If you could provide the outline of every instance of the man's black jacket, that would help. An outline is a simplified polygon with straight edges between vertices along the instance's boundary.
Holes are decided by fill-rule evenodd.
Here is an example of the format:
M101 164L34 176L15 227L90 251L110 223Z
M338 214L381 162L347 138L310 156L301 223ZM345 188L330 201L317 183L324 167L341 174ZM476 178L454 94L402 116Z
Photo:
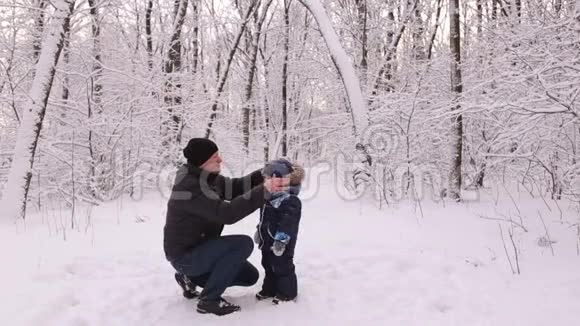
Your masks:
M259 170L241 178L228 178L218 174L209 173L197 167L186 164L178 169L171 195L167 207L166 224L164 228L164 249L166 257L170 260L179 257L206 240L219 237L225 225L235 223L253 212L264 204L267 191L263 186L263 178Z

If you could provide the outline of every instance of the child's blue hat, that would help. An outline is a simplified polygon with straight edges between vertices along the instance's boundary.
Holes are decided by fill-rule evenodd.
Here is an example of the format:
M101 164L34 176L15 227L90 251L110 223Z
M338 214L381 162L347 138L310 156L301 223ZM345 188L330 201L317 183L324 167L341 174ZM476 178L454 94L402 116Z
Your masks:
M284 159L276 159L278 160L269 161L263 169L261 174L265 177L282 177L290 175L294 170L291 163Z

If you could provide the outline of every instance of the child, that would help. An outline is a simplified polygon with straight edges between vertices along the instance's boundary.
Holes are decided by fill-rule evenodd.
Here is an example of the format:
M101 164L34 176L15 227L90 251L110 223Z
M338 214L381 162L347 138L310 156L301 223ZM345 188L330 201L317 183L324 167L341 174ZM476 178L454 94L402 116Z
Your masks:
M290 185L287 191L272 194L271 198L262 208L260 222L256 230L255 240L262 252L262 265L265 270L265 277L261 291L255 295L258 300L273 299L272 303L277 304L281 301L290 301L295 299L297 295L297 280L293 260L301 214L301 202L298 196L301 184L304 178L304 170L299 166L283 159L268 162L262 173L265 178L278 177L289 177Z

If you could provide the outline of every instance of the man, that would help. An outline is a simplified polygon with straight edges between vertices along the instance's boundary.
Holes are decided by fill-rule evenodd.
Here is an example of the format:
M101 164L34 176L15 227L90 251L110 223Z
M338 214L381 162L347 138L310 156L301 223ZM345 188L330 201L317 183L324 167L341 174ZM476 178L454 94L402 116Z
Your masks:
M164 234L164 250L167 259L178 272L175 276L186 297L191 298L197 296L196 285L203 287L197 307L197 312L224 315L240 310L239 306L233 305L221 297L226 288L233 285L250 286L256 283L259 276L257 269L247 260L253 249L253 241L249 236L241 235L220 236L225 224L233 224L247 216L262 206L272 193L287 189L288 179L276 178L265 181L259 170L241 178L230 179L220 175L222 161L216 144L210 140L202 138L192 138L183 151L188 163L178 169L168 206Z

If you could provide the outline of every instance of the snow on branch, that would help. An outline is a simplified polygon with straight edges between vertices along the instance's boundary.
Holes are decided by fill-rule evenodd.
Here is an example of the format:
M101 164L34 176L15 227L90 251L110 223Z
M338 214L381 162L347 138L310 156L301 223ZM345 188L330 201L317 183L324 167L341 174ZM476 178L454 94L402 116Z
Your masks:
M354 126L355 137L358 139L369 125L368 119L369 119L366 103L363 98L359 79L350 58L342 46L323 5L317 0L300 0L301 3L311 12L318 24L321 33L329 50L333 62L337 69L345 88L351 109L351 113Z

